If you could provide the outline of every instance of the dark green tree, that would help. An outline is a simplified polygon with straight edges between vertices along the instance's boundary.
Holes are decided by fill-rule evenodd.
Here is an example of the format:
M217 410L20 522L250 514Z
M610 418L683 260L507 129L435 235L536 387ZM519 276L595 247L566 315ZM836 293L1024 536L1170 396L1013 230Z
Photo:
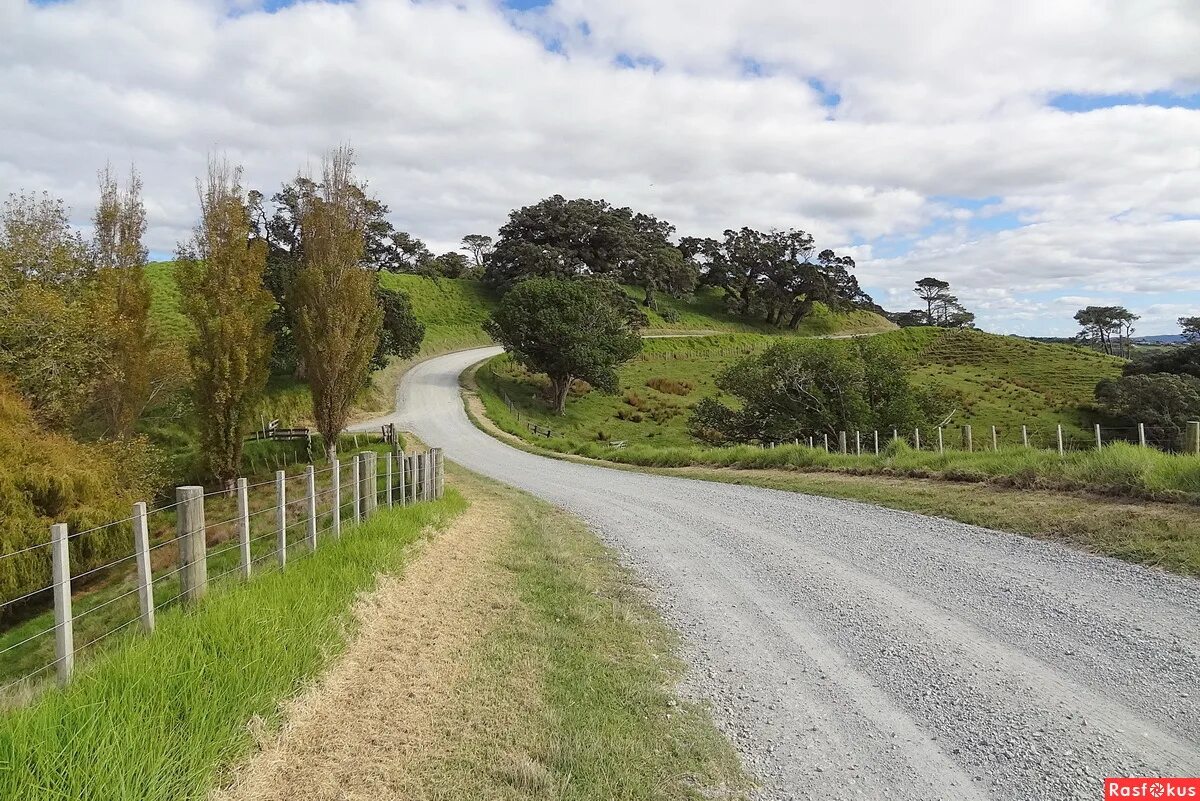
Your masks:
M945 302L946 298L950 297L949 289L950 283L933 277L926 277L916 281L914 292L920 299L926 303L926 309L925 324L931 326L938 325L938 317L935 313L935 309Z
M546 374L551 379L555 410L562 415L571 385L578 378L603 391L615 392L618 385L616 367L636 355L643 346L637 329L645 318L617 285L601 280L571 280L551 278L532 278L521 282L506 293L498 308L485 323L484 329L519 362L530 370Z
M463 249L469 253L477 270L482 271L486 265L486 261L494 249L494 242L491 236L479 234L468 234L463 239L461 244Z
M1159 373L1148 375L1133 375L1101 381L1097 386L1095 395L1099 404L1106 413L1119 418L1127 425L1145 424L1148 437L1161 447L1174 449L1181 446L1188 421L1200 418L1200 377Z
M1191 317L1182 317L1178 318L1178 323L1182 330L1183 335L1189 342L1200 343L1200 316L1193 316Z
M1129 344L1134 322L1140 318L1121 306L1090 306L1078 311L1073 317L1082 327L1079 339L1108 354L1128 357L1130 350Z
M372 357L371 364L372 369L383 369L387 364L389 357L408 359L417 355L425 334L425 326L416 317L409 295L402 291L376 286L376 301L383 313L381 330L378 345Z
M472 264L468 257L461 253L452 251L440 255L430 260L428 264L429 270L434 276L450 278L462 278L471 275L474 269Z

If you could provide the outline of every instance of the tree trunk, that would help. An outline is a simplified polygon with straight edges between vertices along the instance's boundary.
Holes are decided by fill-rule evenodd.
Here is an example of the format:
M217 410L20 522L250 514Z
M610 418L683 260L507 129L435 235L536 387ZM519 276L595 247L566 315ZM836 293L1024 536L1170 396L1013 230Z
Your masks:
M565 407L570 388L574 379L570 376L561 379L557 378L552 378L552 383L554 391L555 409L557 414L561 415L565 414Z
M799 305L789 321L789 328L796 329L800 323L808 314L811 311L813 303L805 298Z

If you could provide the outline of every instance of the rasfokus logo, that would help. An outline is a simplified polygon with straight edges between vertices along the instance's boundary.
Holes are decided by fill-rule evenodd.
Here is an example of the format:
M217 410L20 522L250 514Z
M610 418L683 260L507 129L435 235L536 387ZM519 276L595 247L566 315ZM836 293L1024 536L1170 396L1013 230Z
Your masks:
M1152 777L1148 778L1105 778L1104 783L1105 791L1103 799L1200 799L1200 778L1177 778Z

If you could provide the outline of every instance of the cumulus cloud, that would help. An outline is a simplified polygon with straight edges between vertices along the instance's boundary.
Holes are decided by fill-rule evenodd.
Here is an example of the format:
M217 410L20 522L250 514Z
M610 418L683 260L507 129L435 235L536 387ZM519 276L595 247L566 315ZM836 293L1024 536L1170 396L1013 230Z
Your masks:
M107 160L136 163L145 174L153 250L169 252L195 219L194 179L210 150L219 149L246 165L248 185L270 191L337 142L350 141L373 188L392 208L395 223L445 250L467 232L493 232L510 209L552 194L600 197L665 216L685 234L717 235L726 227L804 227L823 244L855 254L867 287L898 308L907 308L910 282L928 273L948 278L988 328L1037 332L1070 330L1070 313L1051 297L1112 295L1136 309L1200 299L1176 293L1200 286L1200 110L1129 105L1077 114L1047 104L1054 95L1197 91L1200 86L1200 10L1191 0L1004 0L790 4L742 0L559 0L533 11L517 12L489 0L308 2L268 10L251 0L69 0L46 5L0 0L0 189L46 188L65 197L85 220L94 201L94 173Z

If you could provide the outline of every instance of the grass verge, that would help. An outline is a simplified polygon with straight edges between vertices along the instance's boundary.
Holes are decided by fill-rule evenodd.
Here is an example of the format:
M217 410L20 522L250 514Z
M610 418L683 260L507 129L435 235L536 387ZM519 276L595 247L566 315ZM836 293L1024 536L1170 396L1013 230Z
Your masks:
M280 701L292 696L343 648L350 632L348 611L357 594L374 586L376 573L398 571L405 563L407 548L428 526L443 526L465 507L461 496L451 491L443 501L385 512L281 572L261 576L250 583L216 591L195 610L172 609L161 615L154 636L124 635L123 642L82 668L64 691L47 693L28 707L10 712L0 722L0 798L25 801L55 798L95 801L200 799L253 744L251 721L270 727L278 722Z
M601 458L552 448L570 445L553 439L534 443L517 434L529 433L505 416L505 405L477 394L472 370L464 374L467 415L478 428L517 447L545 456L598 463L615 468L765 487L865 502L1044 539L1058 540L1089 551L1187 575L1200 576L1200 518L1195 504L1138 500L1077 490L1036 489L1035 476L1025 476L1032 486L1021 486L1010 480L992 482L981 472L915 476L895 475L898 471L881 463L873 475L861 463L876 457L829 456L846 466L845 473L818 467L805 468L789 463L789 452L804 452L819 459L827 455L804 447L711 449L723 452L725 461L706 465L680 458L677 449L647 450L645 464L619 461L637 451L609 451ZM1136 466L1142 458L1176 459L1187 471L1200 470L1199 459L1169 456L1145 449L1119 448L1114 459L1130 457ZM998 454L977 454L983 464Z

